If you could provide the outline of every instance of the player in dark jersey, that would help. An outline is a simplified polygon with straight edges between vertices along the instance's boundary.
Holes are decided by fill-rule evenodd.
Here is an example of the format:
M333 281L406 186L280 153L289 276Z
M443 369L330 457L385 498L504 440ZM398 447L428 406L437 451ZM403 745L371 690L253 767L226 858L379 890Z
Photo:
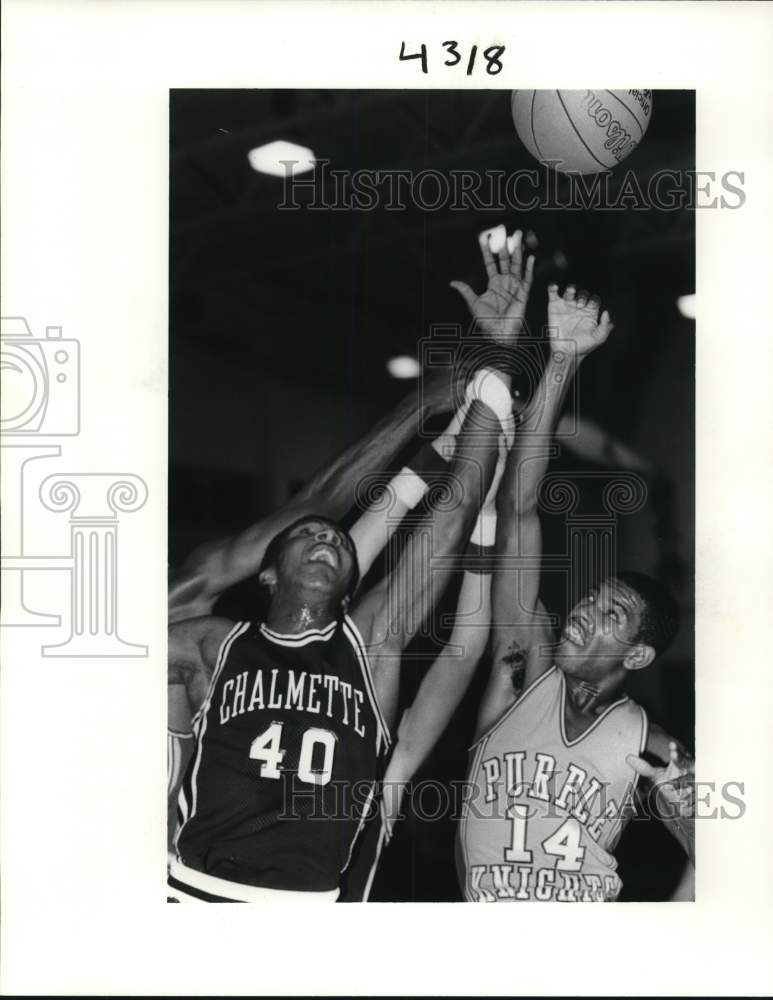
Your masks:
M345 531L323 518L303 518L283 531L270 545L262 577L275 593L267 624L208 622L209 638L229 629L220 643L211 684L196 721L197 751L180 793L181 825L175 842L180 861L173 862L170 884L175 891L226 898L261 899L272 889L333 896L373 790L378 760L390 740L378 705L365 649L353 621L336 607L347 602L356 582L357 566L353 543Z
M464 385L439 373L430 373L423 379L421 393L412 393L366 435L321 470L283 508L253 524L236 536L198 546L171 579L169 590L169 623L210 616L218 599L230 587L258 573L270 540L279 532L305 514L315 512L334 519L344 516L353 506L359 484L381 474L427 421L453 411ZM183 675L179 666L170 662L168 674L168 847L171 852L177 825L176 818L180 784L193 750L190 722L206 696L209 680L205 673L196 680ZM403 477L389 484L394 496L387 521L382 506L365 513L352 528L360 572L363 577L410 505L403 500L401 492L416 494L416 489L401 491ZM438 455L430 452L419 461L425 476L437 463Z
M212 615L217 600L230 587L258 573L271 538L304 514L317 513L333 519L343 517L354 505L359 484L383 473L400 451L407 446L423 423L453 411L465 385L446 374L430 372L422 381L421 392L410 394L366 435L325 466L282 508L252 525L235 537L209 542L196 548L170 580L168 618L171 623ZM191 716L197 712L207 692L208 677L201 679L197 686L189 679L187 691L180 668L171 662L168 674L168 846L171 851L176 828L176 816L180 783L192 751ZM400 481L389 484L394 494L387 520L382 507L365 513L352 528L362 577L366 572L410 505L403 501ZM422 458L420 468L426 474L437 462L437 455ZM444 442L442 435L433 448ZM452 453L445 441L447 457ZM415 488L404 492L416 494Z
M475 373L453 422L414 471L406 468L391 483L390 529L375 510L366 511L352 529L357 551L339 526L325 517L306 517L282 531L266 548L266 524L256 526L232 542L201 552L172 590L170 633L170 681L184 681L192 706L197 707L196 748L180 800L181 820L170 884L178 900L259 899L276 894L333 899L372 795L372 786L396 708L401 651L410 637L426 618L452 572L448 559L426 566L426 553L412 560L412 550L431 534L433 556L446 557L463 543L481 503L503 438L512 434L509 374L485 368ZM427 487L425 467L435 465L439 455L453 460L447 470L457 503L431 507L415 529L394 572L349 609L358 569L363 575L400 516L415 505ZM314 482L302 504L317 496L326 511L342 505L379 451L384 458L400 446L409 414L400 412ZM263 551L261 579L272 591L270 611L264 623L236 625L207 615L218 592L252 572ZM511 278L520 291L511 304L506 326L518 328L532 279L533 258L523 270L519 250ZM426 416L444 409L444 391L431 381L420 402ZM287 524L288 511L278 515Z
M195 698L206 683L207 693L195 723L196 750L183 786L176 861L171 865L171 897L186 901L248 901L302 893L304 898L332 899L337 896L340 876L373 792L378 757L388 741L388 726L397 705L400 656L417 623L425 620L452 570L445 559L432 569L412 566L410 543L394 572L349 608L357 576L357 556L350 538L337 524L322 517L306 517L285 529L268 547L259 579L272 591L266 622L237 624L210 616L179 622L170 627L170 666L181 673ZM469 386L464 417L449 472L458 503L431 506L413 532L417 538L431 529L434 557L452 554L468 534L493 473L499 438L509 413L509 396L501 378L487 379L479 372Z

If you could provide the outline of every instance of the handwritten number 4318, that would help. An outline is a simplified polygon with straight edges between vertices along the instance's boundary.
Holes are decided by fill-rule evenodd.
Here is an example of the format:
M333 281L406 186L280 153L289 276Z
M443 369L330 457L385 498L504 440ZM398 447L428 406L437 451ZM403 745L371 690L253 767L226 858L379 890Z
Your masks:
M482 56L486 63L485 72L490 75L497 75L503 68L501 60L505 50L505 45L491 45L483 51ZM412 53L405 53L405 42L401 42L400 61L421 60L422 73L428 74L428 60L426 44L421 44L419 51ZM449 58L443 61L443 65L450 67L456 66L463 61L463 55L459 50L457 41L446 41L440 44L445 48ZM478 51L478 45L472 45L470 49L466 67L466 75L472 75Z

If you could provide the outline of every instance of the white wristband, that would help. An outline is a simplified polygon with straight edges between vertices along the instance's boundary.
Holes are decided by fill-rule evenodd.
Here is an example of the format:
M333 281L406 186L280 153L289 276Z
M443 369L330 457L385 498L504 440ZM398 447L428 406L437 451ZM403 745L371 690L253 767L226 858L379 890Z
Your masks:
M470 542L481 547L487 547L495 545L497 517L496 510L485 508L480 511L475 525L470 536Z
M391 481L390 486L397 498L407 505L409 509L415 507L426 493L428 487L424 479L408 467L404 467Z

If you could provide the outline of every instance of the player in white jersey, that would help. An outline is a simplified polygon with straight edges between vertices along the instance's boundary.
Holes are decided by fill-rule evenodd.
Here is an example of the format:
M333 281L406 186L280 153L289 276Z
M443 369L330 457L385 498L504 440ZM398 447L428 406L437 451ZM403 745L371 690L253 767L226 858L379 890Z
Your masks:
M475 746L469 777L473 792L465 807L459 835L459 859L465 897L469 901L525 900L596 901L616 899L621 887L612 853L632 805L634 775L625 757L642 753L647 743L647 720L644 711L624 696L605 708L582 733L571 740L564 728L568 681L556 666L541 675Z
M676 631L676 608L671 598L656 581L637 573L617 574L586 595L571 611L557 642L550 630L550 619L539 600L541 535L536 496L548 464L550 435L554 432L566 393L582 360L605 341L612 327L607 312L599 316L600 303L569 285L561 297L553 284L548 294L549 355L540 385L524 413L497 497L496 547L491 595L491 677L481 704L469 778L469 795L460 829L458 856L463 894L469 901L596 901L617 899L621 886L612 852L631 811L636 780L642 775L653 782L660 817L685 850L691 872L694 861L691 776L692 763L687 754L657 726L648 725L644 711L624 695L628 672L647 667L668 644ZM456 705L431 696L448 664L438 663L428 673L402 730L385 780L403 783L408 781L449 719ZM647 751L663 764L655 768L640 755ZM478 301L472 292L464 295L474 313ZM491 281L492 257L482 247ZM457 676L455 690L465 689Z

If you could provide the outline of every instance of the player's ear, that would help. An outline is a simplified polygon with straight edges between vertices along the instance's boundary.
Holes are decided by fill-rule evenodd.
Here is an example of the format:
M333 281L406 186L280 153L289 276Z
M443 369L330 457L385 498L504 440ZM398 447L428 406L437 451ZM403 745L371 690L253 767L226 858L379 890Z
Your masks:
M645 644L640 643L631 647L628 653L623 660L623 665L626 670L638 670L647 667L654 659L656 654L654 648Z
M268 587L270 591L273 591L276 586L277 580L276 572L273 566L269 566L260 572L258 579L261 584Z
M351 600L351 596L347 595L342 599L341 604L342 610L344 614L347 614L350 606Z

